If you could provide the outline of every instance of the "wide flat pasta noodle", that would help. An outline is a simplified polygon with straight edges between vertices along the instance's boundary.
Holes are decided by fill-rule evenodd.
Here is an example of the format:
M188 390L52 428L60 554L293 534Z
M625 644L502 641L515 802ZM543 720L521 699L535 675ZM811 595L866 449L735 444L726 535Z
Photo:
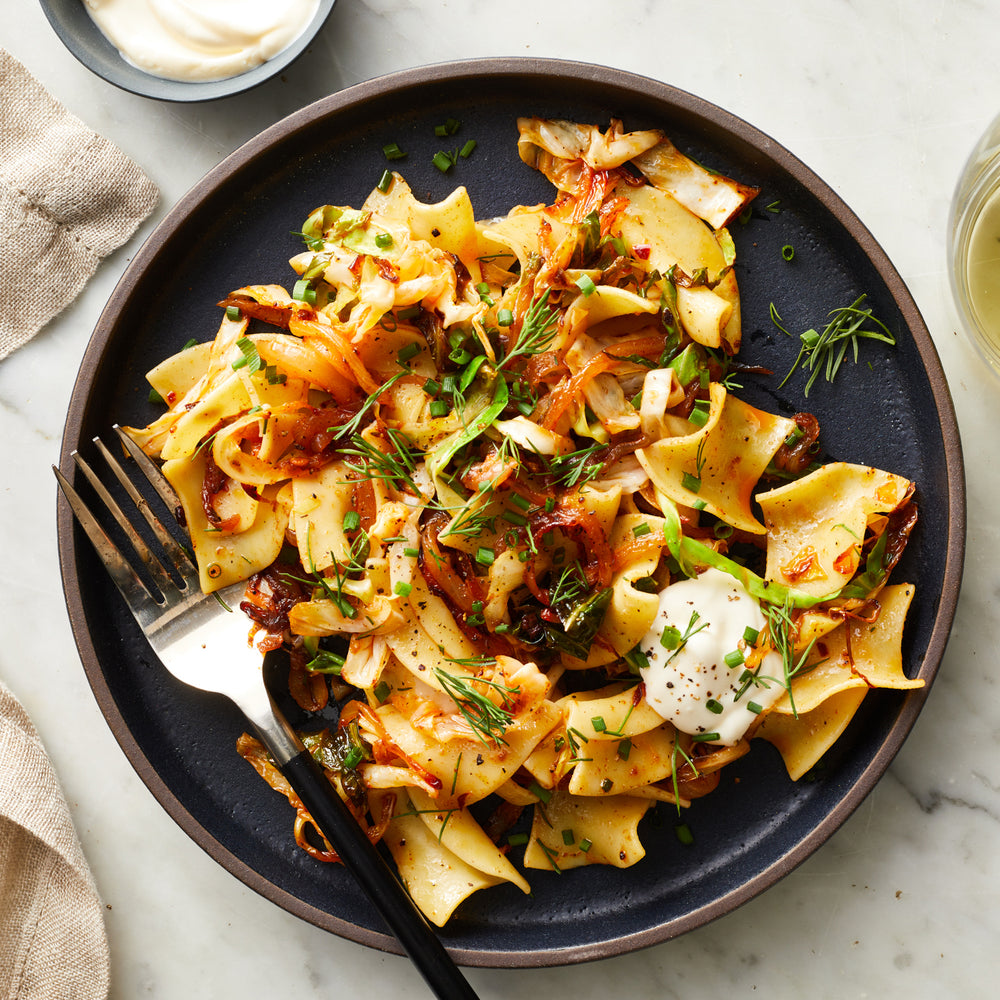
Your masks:
M200 586L204 593L211 593L246 579L251 574L267 568L275 561L281 549L289 519L290 487L271 487L262 494L252 526L236 534L226 534L219 531L209 521L202 504L201 493L207 457L203 454L190 459L169 461L161 469L180 499L198 568Z
M835 461L798 480L757 496L768 530L767 578L796 587L806 593L818 596L833 594L851 579L860 564L861 548L867 522L873 514L895 510L908 495L911 485L905 478L870 467Z
M524 860L525 868L548 870L563 870L594 864L630 867L646 855L637 833L638 824L651 805L651 800L622 795L593 798L574 796L566 792L554 791L545 803L544 813L536 811Z
M898 584L885 587L878 597L878 616L874 621L849 619L816 643L807 661L805 671L793 679L790 692L783 695L772 707L772 711L782 714L807 713L838 692L849 689L875 687L903 690L923 687L923 680L905 677L902 659L902 634L906 616L914 591L912 585Z
M781 754L790 778L797 781L814 767L839 738L850 722L868 691L867 685L845 688L833 694L811 711L795 717L772 712L762 722L755 735L772 743Z
M399 793L404 802L401 812L392 819L384 838L404 885L423 913L437 926L444 926L460 903L481 889L501 884L504 880L499 877L486 874L464 861L444 846L410 805L405 794Z
M711 387L711 407L705 425L681 437L663 438L635 453L656 488L675 502L690 506L698 504L735 528L757 534L764 534L766 529L754 515L751 504L759 478L778 449L795 427L794 421L765 413L738 400L716 382Z

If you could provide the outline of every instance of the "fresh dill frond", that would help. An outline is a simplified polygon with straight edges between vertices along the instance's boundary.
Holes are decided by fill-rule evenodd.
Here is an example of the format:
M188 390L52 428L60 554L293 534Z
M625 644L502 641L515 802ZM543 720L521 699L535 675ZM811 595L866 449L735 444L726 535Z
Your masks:
M329 429L334 435L334 440L340 440L355 435L360 431L362 422L381 395L390 389L398 380L411 373L408 368L391 377L366 398L358 412L349 420L339 427Z
M403 433L394 428L386 428L383 432L393 450L386 452L357 433L352 436L348 447L341 447L340 454L360 459L362 478L382 481L395 488L405 487L415 495L421 494L413 478L420 453Z
M512 696L520 691L499 682L482 678L460 677L436 666L434 672L446 694L454 701L460 713L480 741L488 745L506 744L503 735L514 719L509 709L512 704ZM500 693L502 705L498 705L488 696L475 688L473 684L480 684Z
M530 307L514 344L495 369L499 372L517 357L530 357L544 352L550 346L556 335L558 327L558 310L548 304L548 291L537 297Z
M850 347L854 363L858 361L860 341L864 339L875 340L895 346L896 342L894 335L882 321L873 316L871 308L862 308L867 296L863 292L851 305L832 310L828 314L832 318L820 333L812 328L798 335L801 343L798 356L778 388L784 386L795 371L802 365L810 372L804 391L806 397L821 372L829 383L834 380ZM770 303L770 317L775 326L788 336L793 335L783 326L775 305Z
M604 464L595 458L609 445L598 443L564 454L559 454L545 457L546 472L554 477L556 484L569 488L583 485L600 475Z

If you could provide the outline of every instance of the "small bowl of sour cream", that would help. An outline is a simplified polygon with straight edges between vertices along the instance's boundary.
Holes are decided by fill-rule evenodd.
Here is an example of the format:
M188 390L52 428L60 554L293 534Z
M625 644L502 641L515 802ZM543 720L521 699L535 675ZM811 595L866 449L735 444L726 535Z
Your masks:
M205 101L228 96L253 88L281 71L302 54L330 15L335 0L39 0L52 27L71 53L93 72L122 89L155 99L183 102Z

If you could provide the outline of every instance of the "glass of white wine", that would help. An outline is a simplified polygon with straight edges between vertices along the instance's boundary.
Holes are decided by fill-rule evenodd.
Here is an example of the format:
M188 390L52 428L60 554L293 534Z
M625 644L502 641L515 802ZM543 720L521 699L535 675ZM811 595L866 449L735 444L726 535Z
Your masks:
M1000 116L998 116L982 136L969 158L954 193L949 220L948 266L952 290L966 330L979 352L1000 376Z

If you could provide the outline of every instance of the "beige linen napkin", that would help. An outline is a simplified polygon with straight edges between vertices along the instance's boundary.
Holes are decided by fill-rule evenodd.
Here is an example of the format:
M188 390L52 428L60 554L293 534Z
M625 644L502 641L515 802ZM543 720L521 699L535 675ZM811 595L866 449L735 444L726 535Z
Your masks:
M78 841L65 800L46 753L27 714L12 693L0 681L0 999L5 1000L104 1000L109 989L109 957L101 906L92 877Z
M0 360L30 339L48 321L72 301L93 274L100 260L125 242L155 206L158 190L133 161L107 140L92 131L47 92L16 59L0 47Z

